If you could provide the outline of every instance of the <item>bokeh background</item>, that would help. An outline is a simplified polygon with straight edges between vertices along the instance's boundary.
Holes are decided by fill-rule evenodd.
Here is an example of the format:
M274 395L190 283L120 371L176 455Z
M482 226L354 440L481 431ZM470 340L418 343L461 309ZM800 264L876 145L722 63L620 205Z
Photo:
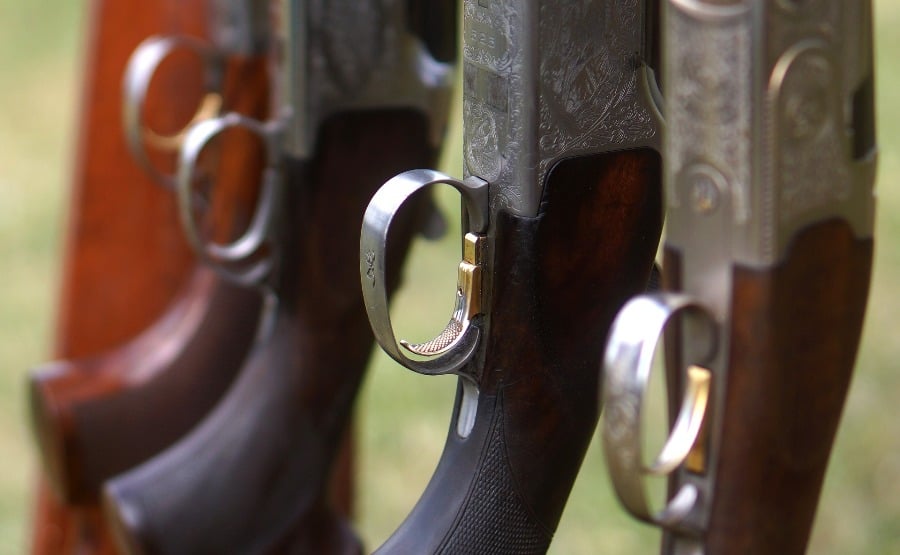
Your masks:
M46 358L51 339L73 146L87 11L85 1L0 0L0 555L26 552L36 464L25 416L24 377L29 366ZM877 36L878 133L881 150L878 185L879 200L875 273L857 371L831 463L810 548L812 554L900 554L900 362L900 246L900 143L900 0L875 0ZM401 369L378 352L358 405L359 461L358 527L368 546L377 546L400 523L423 489L439 457L447 427L455 386L453 378L426 378ZM612 495L597 441L593 442L551 550L558 554L625 554L657 552L658 533L626 517ZM444 325L454 284L458 242L453 228L443 242L416 244L403 291L392 310L406 336L423 339ZM442 163L446 172L460 173L458 124ZM454 200L450 194L441 196L452 215Z

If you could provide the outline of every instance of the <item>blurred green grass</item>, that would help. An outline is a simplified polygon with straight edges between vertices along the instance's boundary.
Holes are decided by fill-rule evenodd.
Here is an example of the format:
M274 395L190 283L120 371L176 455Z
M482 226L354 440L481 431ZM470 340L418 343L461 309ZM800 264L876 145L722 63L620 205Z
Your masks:
M67 2L0 0L0 277L0 555L25 553L34 460L26 426L23 386L26 367L47 357L50 343L69 171L71 167L85 16L85 1ZM824 490L810 554L900 554L900 431L896 406L900 395L900 374L895 369L900 358L900 298L896 294L900 273L900 250L894 244L900 233L900 193L894 185L900 180L900 109L897 98L900 87L900 1L875 0L877 13L879 142L881 146L876 265L859 363ZM358 406L360 440L358 526L368 546L375 547L401 522L426 484L441 452L456 384L452 378L426 378L401 369L379 351ZM658 533L626 517L612 495L597 441L593 442L551 550L554 554L656 553ZM424 338L444 325L454 284L457 251L456 218L450 215L451 232L439 243L417 242L411 254L405 285L392 310L407 338ZM460 173L459 147L449 149L442 165L449 173ZM451 193L443 192L441 199L451 212L456 202ZM458 126L451 132L458 145Z
M25 421L24 369L47 355L51 332L63 214L73 136L84 13L82 2L68 2L0 0L0 437L0 554L11 555L25 553L34 459Z

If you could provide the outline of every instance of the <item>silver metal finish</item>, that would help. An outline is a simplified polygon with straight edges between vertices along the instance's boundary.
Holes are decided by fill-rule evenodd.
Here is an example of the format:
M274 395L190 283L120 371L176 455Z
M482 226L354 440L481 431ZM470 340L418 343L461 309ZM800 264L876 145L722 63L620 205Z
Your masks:
M464 4L464 176L475 175L491 183L491 211L505 210L525 216L536 216L547 174L556 162L566 158L643 146L660 148L662 118L653 98L655 79L637 55L643 48L643 0L550 1L546 0L466 0Z
M233 113L192 126L181 152L177 179L181 216L188 238L200 257L226 276L245 284L258 284L267 278L276 262L272 236L282 182L278 166L284 158L304 160L312 156L321 123L335 112L381 108L407 108L423 112L428 118L435 144L442 134L453 66L435 61L406 27L405 1L397 0L366 2L285 0L282 4L281 23L279 69L271 77L277 81L276 113L271 121L265 124ZM264 174L261 194L251 226L239 239L227 246L208 242L197 229L192 183L199 154L213 137L232 127L242 127L258 135L266 144L268 161ZM235 55L262 54L273 43L268 0L233 4L216 0L215 37Z
M602 430L605 456L616 492L625 507L639 519L664 526L687 526L696 525L690 518L696 509L703 493L695 484L685 484L664 509L657 512L651 510L645 495L644 475L666 476L684 463L698 438L706 407L706 395L697 395L697 390L686 393L678 418L666 443L652 464L645 465L642 449L642 409L650 378L654 355L665 328L672 319L679 315L686 332L691 332L697 344L691 359L695 364L707 364L716 351L715 327L707 314L687 296L674 294L656 294L639 297L626 304L612 325L603 364L604 380L602 396L605 413ZM686 365L685 371L693 370Z
M173 151L178 149L189 127L196 122L219 115L226 60L232 56L264 55L271 47L273 33L269 11L271 0L215 0L210 9L210 24L211 44L190 36L152 36L144 40L132 54L127 65L123 81L123 126L127 144L137 162L158 183L168 188L174 188L173 177L160 170L151 160L146 148L155 147ZM205 93L192 121L174 135L166 136L156 132L143 119L147 91L161 64L176 51L187 51L200 58L205 74Z
M871 236L874 218L872 186L875 166L875 150L856 158L853 153L853 95L872 75L870 2L847 0L705 2L700 0L670 0L667 8L665 55L669 132L664 156L669 207L667 230L669 244L687 251L697 251L691 245L704 240L696 225L698 220L693 200L698 179L717 183L719 210L708 212L709 226L728 237L728 259L751 267L770 267L784 257L796 232L812 223L833 217L847 220L860 238Z
M186 50L191 52L201 59L207 71L205 87L208 94L217 92L221 87L224 74L224 59L213 49L203 41L188 36L168 37L152 36L142 42L132 54L127 65L123 81L123 127L127 144L134 158L143 169L158 183L169 189L174 189L173 177L163 172L152 162L147 150L148 135L166 138L146 125L143 118L146 96L151 82L161 64L175 51ZM170 149L175 150L179 147L184 130L175 134ZM203 107L199 105L197 114L200 118L215 114L203 114ZM191 123L196 122L199 118L195 117Z
M605 436L613 479L624 504L636 517L669 529L672 554L703 554L701 536L708 522L716 477L716 461L726 433L721 422L728 376L731 324L732 275L736 266L769 269L784 260L798 231L827 219L844 219L861 239L872 235L874 207L873 182L877 149L864 138L874 128L870 100L860 96L872 79L871 8L869 0L811 0L800 2L781 0L667 0L664 16L665 112L667 116L664 173L668 198L667 247L680 255L679 300L641 299L628 305L618 317L630 327L614 333L607 352ZM690 468L682 447L674 447L665 464L648 468L641 461L633 442L640 437L640 415L634 412L634 404L644 397L646 370L641 355L626 356L628 351L656 344L662 323L683 305L701 306L717 332L716 350L704 364L711 372L709 407L701 446L676 422L674 432L703 452L702 472ZM652 513L643 499L642 477L652 471L672 472L676 495L663 512ZM690 327L682 329L680 350L685 361L706 353L706 334ZM662 302L656 313L632 307ZM691 431L692 416L687 411L683 428ZM633 322L640 316L649 320L639 327Z
M416 346L402 342L399 346L391 329L386 296L383 290L384 262L384 240L394 212L411 193L434 180L453 185L463 192L463 183L488 183L475 206L467 199L468 216L472 229L483 229L487 253L481 272L484 276L482 306L489 306L493 231L489 224L500 210L527 217L537 216L546 180L554 165L564 159L640 147L660 149L662 118L654 99L659 97L653 72L639 57L644 48L644 0L464 0L463 54L464 182L431 172L407 173L386 183L373 201L364 225L361 252L361 272L369 317L379 343L389 355L408 368L426 374L458 373L474 354L480 326L467 326L465 295L458 293L454 314L448 327L436 339ZM360 12L376 18L375 0L367 0ZM400 347L427 358L421 361L407 357ZM461 407L475 406L467 389ZM461 411L458 427L464 431L466 419ZM483 326L490 326L490 314L484 314Z
M419 373L432 374L459 373L475 352L481 328L469 324L468 318L460 318L464 326L454 339L452 345L423 360L413 359L406 355L396 339L389 314L386 282L387 268L387 243L393 217L406 201L422 189L438 184L446 184L455 188L462 196L469 218L470 233L482 234L487 230L488 222L487 205L487 183L476 178L460 181L439 172L428 170L411 170L395 177L384 184L373 197L364 215L360 244L360 271L364 300L375 337L387 354L404 366Z
M277 121L264 125L257 120L232 113L224 116L199 122L190 129L180 151L176 180L180 217L186 236L197 254L213 268L229 279L243 285L260 285L270 274L274 265L275 248L273 234L278 206L284 184L279 166L281 130ZM199 229L195 218L193 184L199 156L206 146L216 137L232 128L243 128L258 136L265 145L267 154L267 162L263 172L263 180L256 210L249 226L242 236L230 244L223 245L215 243L205 238Z
M285 83L285 103L292 107L292 114L287 120L286 153L295 158L308 158L314 150L317 133L321 122L336 112L377 108L411 108L427 115L433 143L438 145L445 130L454 66L440 62L432 57L420 40L408 29L406 19L406 2L402 0L285 0L284 33L291 38L285 52L288 71Z

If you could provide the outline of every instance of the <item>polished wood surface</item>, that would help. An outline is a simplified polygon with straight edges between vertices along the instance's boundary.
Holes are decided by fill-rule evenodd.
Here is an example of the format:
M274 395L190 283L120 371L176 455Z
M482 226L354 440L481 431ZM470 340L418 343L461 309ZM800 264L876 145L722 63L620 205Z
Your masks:
M805 553L832 447L853 371L868 295L873 249L872 239L857 239L845 221L830 220L809 227L796 236L784 261L767 270L736 266L733 271L732 324L720 458L714 463L717 471L709 528L703 540L709 554L779 553L788 555ZM679 253L667 250L664 271L667 276L680 272Z
M203 35L205 23L205 3L179 1L95 0L91 2L75 167L72 172L70 200L53 356L60 359L89 356L123 342L150 324L167 306L187 275L192 257L179 229L174 225L176 210L170 194L160 188L132 161L121 132L121 78L129 56L140 41L152 34L170 32ZM100 525L98 509L71 510L63 506L43 483L38 488L32 536L32 552L36 555L57 555L65 553L113 553L111 542ZM194 109L186 105L167 116L179 121ZM175 83L162 83L161 87L173 87ZM185 105L192 100L184 95ZM200 91L200 82L192 84ZM189 82L178 85L190 88Z
M123 345L91 357L59 360L33 370L30 377L32 421L45 469L57 493L69 504L96 503L102 482L157 453L183 435L213 406L237 373L251 345L262 306L262 295L248 288L230 284L203 263L195 260L193 273L176 298L153 325ZM258 140L246 133L227 133L212 145L200 171L209 199L198 217L216 241L228 241L244 230L251 218L262 170L263 157ZM224 109L263 119L268 112L269 82L265 59L231 61L223 93ZM161 226L180 228L178 221L160 222Z

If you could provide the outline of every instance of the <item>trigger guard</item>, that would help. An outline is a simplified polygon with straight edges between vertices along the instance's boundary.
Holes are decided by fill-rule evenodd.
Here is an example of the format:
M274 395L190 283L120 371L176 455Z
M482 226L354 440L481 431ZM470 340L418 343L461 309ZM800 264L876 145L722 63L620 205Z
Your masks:
M136 161L157 183L170 190L175 190L174 178L160 171L151 161L145 148L144 127L142 118L146 97L150 84L160 64L173 52L179 49L187 49L198 55L209 70L205 87L207 93L221 89L223 77L223 59L209 45L198 39L187 36L151 36L141 42L129 58L123 79L123 129L127 145Z
M709 352L707 358L712 356L715 348L715 331L712 318L701 306L684 294L663 293L643 295L631 300L620 311L611 327L603 361L601 387L604 415L602 427L603 450L614 488L621 502L631 514L642 521L668 528L679 526L699 504L699 495L692 485L684 485L672 498L664 508L656 512L650 510L644 480L647 474L668 474L679 464L660 465L661 455L651 467L644 466L642 439L642 409L652 370L653 358L666 326L678 314L691 313L703 318L709 332ZM663 453L674 440L671 435L667 440Z
M487 182L475 177L461 181L437 171L420 169L407 171L387 181L375 194L368 205L363 220L360 243L360 273L365 306L374 335L383 350L396 361L410 370L426 375L455 374L463 375L462 369L475 353L481 332L477 325L470 325L459 340L454 349L433 359L421 361L409 358L401 350L390 319L386 278L387 274L386 257L387 240L394 215L419 190L435 184L446 184L455 188L462 196L467 211L470 231L477 233L485 233L488 223Z
M184 144L180 150L175 181L180 220L189 243L199 257L226 278L241 285L258 285L272 272L274 251L253 264L235 270L228 266L243 262L256 253L270 240L282 187L282 180L277 165L278 161L277 138L280 132L275 126L235 113L230 113L220 117L198 122L189 128ZM209 142L220 133L235 127L245 129L259 136L266 146L267 160L256 210L246 231L236 241L226 244L205 241L197 226L194 215L192 183L198 157Z

